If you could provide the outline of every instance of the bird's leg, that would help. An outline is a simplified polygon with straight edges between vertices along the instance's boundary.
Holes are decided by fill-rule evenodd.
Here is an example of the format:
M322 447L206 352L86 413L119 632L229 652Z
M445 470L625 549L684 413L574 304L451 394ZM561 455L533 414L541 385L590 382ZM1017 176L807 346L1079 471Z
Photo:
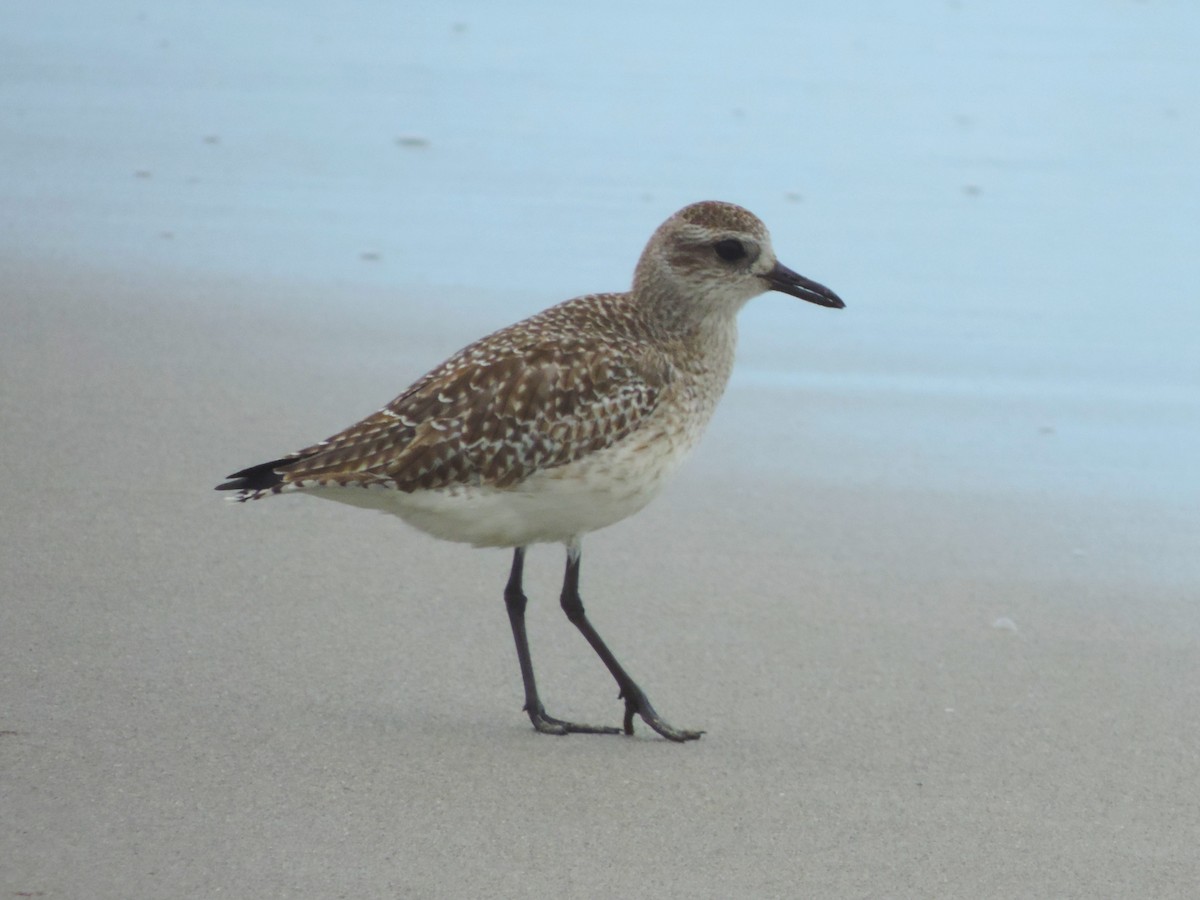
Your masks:
M514 551L513 563L509 579L504 592L506 607L512 628L525 691L525 708L535 729L539 732L562 735L570 733L588 733L619 734L621 729L566 722L547 715L539 699L530 654L525 626L524 614L527 601L522 588L524 547L517 547Z
M561 597L561 606L568 618L580 631L611 673L620 688L619 696L625 700L624 732L633 735L633 718L636 713L657 733L670 740L680 742L698 739L703 731L688 731L675 729L659 716L640 687L630 677L613 655L587 618L578 589L581 552L577 543L573 543L568 546L567 563Z

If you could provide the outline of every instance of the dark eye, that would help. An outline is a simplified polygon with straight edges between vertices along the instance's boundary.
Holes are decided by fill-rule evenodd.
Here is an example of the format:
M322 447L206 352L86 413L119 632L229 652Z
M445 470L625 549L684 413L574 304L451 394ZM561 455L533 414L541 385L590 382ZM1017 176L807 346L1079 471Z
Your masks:
M733 239L726 239L714 243L714 250L720 258L728 262L733 262L745 258L747 254L745 249L740 241Z

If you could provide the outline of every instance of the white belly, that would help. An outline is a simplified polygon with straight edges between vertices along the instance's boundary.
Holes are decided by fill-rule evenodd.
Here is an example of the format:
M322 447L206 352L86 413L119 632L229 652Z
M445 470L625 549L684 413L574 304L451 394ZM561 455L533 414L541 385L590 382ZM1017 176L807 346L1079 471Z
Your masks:
M381 487L317 487L303 490L315 496L396 515L409 524L440 539L482 546L512 547L545 542L565 542L617 522L641 510L659 491L690 449L692 441L659 433L655 439L630 440L564 466L541 471L508 488L464 485L409 493Z

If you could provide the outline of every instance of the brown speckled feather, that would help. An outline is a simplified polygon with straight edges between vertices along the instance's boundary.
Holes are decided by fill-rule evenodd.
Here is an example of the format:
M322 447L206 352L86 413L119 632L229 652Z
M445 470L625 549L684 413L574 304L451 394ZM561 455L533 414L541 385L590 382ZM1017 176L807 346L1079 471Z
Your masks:
M484 547L515 548L504 596L525 689L525 708L535 729L550 734L632 732L635 715L671 741L696 740L702 732L676 729L662 719L586 618L578 590L582 537L638 513L654 497L698 441L719 400L734 365L737 311L749 300L771 289L833 309L845 305L833 292L778 263L765 226L749 212L734 205L709 201L685 207L657 228L637 263L630 292L579 297L483 338L451 357L374 415L305 450L233 473L215 489L236 492L235 500L246 501L289 491L392 514L435 538ZM538 695L526 630L522 576L527 546L560 541L568 550L560 605L615 678L625 705L623 728L580 724L548 716Z
M322 442L296 453L296 462L279 466L284 486L353 485L381 484L407 492L464 484L510 487L537 470L560 466L623 440L655 409L672 376L667 357L648 340L648 327L624 301L626 294L589 295L559 305L473 343L444 362L378 412Z

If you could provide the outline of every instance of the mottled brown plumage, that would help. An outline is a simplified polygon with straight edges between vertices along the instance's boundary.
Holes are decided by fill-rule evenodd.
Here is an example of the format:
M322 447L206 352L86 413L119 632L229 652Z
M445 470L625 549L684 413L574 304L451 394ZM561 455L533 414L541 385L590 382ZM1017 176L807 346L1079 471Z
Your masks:
M614 675L626 704L624 731L631 734L636 714L660 734L675 741L695 740L701 732L678 730L665 723L588 622L578 592L581 536L638 512L654 496L699 439L723 391L733 366L737 312L750 298L772 289L831 308L843 306L834 293L778 264L764 225L748 211L728 203L706 202L687 206L660 226L641 255L630 292L589 295L570 300L476 341L436 367L378 412L323 441L292 454L239 471L217 489L235 491L242 501L293 491L388 512L437 537L476 545L516 548L505 598L520 662L528 712L536 730L553 733L617 731L548 717L538 697L524 626L525 598L521 588L525 546L534 542L562 541L569 550L561 606Z
M463 485L509 488L535 471L563 465L623 440L656 408L672 377L672 367L652 323L620 314L620 294L579 297L473 343L442 363L379 411L331 437L298 452L275 491L289 487L379 485L407 492Z

